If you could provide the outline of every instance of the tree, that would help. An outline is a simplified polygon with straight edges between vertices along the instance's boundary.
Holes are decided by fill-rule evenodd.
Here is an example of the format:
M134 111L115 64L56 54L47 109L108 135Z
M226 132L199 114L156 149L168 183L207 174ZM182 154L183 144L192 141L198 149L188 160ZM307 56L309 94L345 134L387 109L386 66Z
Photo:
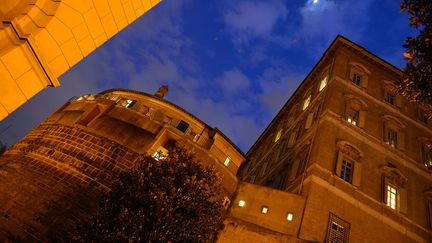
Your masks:
M404 74L402 80L399 82L398 87L399 92L410 100L418 102L423 105L427 114L431 117L432 115L432 0L404 0L401 4L401 11L403 12L407 11L410 15L409 19L410 23L410 26L419 30L419 32L417 36L407 38L404 45L405 51L404 55L407 59L407 63L404 69Z
M86 242L207 242L220 230L223 225L224 210L220 199L221 191L221 181L213 169L204 167L194 159L192 155L183 148L175 146L170 148L170 152L165 158L157 160L149 156L145 157L134 171L121 173L119 177L115 182L111 191L102 197L98 213L76 229L73 239Z
M7 147L7 146L0 141L0 156L6 151Z

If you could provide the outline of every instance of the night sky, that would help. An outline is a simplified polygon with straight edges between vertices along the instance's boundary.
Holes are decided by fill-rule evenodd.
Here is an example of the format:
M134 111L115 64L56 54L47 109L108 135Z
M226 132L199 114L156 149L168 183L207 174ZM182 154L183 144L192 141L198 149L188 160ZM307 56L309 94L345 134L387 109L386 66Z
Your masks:
M62 86L58 88L47 88L0 123L0 129L12 125L7 131L0 135L0 140L12 145L70 98L83 94L96 93L113 88L124 88L153 93L163 84L167 84L170 89L166 99L184 108L211 126L218 128L234 141L245 153L312 68L335 37L340 34L353 41L398 67L403 67L402 45L406 37L416 33L408 26L408 15L400 13L399 0L290 0L236 1L214 0L164 0L147 13L59 78Z

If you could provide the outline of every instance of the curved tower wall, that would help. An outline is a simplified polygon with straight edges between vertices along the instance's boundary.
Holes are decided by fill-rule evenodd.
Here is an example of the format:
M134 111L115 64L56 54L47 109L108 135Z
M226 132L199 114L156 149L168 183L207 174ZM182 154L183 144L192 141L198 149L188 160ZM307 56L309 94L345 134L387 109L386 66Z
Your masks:
M22 239L41 240L47 232L47 223L57 223L56 218L62 215L47 215L49 202L68 201L68 196L76 194L77 187L85 189L86 193L103 189L108 189L112 180L119 172L132 169L141 156L157 154L169 140L179 141L190 149L202 163L214 166L223 178L223 184L226 196L230 198L234 192L238 182L235 175L244 158L242 153L218 130L212 128L182 109L158 97L138 92L123 90L110 90L97 95L88 95L73 98L34 129L23 139L8 150L0 159L0 212L4 212L0 217L0 239L18 236ZM76 207L68 205L69 212L77 212L77 215L86 212L77 198ZM80 196L84 203L87 198Z

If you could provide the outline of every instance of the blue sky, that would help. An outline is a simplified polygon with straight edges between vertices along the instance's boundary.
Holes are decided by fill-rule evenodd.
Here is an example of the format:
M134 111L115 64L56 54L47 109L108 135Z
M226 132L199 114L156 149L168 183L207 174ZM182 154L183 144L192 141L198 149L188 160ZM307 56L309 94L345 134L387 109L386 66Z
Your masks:
M211 126L217 127L235 142L245 153L318 60L337 34L341 34L398 67L403 67L402 44L406 37L416 33L408 27L408 15L400 13L399 1L395 0L267 0L263 1L187 0L164 0L147 13L59 78L62 86L58 88L47 88L0 123L0 129L12 125L7 131L0 135L0 139L10 145L14 143L71 97L82 94L95 93L112 88L124 88L153 93L163 84L167 84L170 89L166 99L186 109Z

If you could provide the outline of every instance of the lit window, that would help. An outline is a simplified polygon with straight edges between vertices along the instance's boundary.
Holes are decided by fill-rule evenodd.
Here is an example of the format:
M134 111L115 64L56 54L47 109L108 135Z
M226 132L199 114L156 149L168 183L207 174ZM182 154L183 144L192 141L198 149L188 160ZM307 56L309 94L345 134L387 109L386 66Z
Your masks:
M231 158L227 156L224 162L225 167L226 166L230 166L229 165L231 161Z
M305 110L309 105L311 100L311 95L309 95L304 101L303 108L301 109Z
M354 73L352 77L352 81L355 85L360 86L362 78L362 76L360 74L356 73Z
M396 147L397 141L397 132L391 129L386 129L385 137L386 139L386 143L393 147Z
M289 221L293 221L293 214L292 213L288 213L287 216L287 220Z
M128 100L124 100L122 104L125 108L129 108L133 106L136 102L135 100L127 99Z
M320 84L319 89L319 91L322 91L326 86L328 82L328 75L327 75L321 80Z
M186 132L189 127L189 124L186 122L182 120L181 120L177 126L176 128L184 133Z
M159 161L160 160L165 159L168 153L168 150L165 148L161 146L160 146L156 152L154 152L152 156L154 159Z
M429 169L432 169L432 150L427 147L427 145L423 145L425 146L422 146L422 154L424 166Z
M280 138L282 134L283 129L279 129L279 130L276 135L274 140L275 144Z
M265 206L263 208L262 206L261 213L263 214L267 214L269 210L269 208Z
M352 182L353 170L353 163L349 161L345 160L342 160L342 162L340 174L340 178L341 178L346 181L350 183Z
M396 96L393 94L386 92L385 101L390 104L392 105L396 105Z
M386 189L386 205L393 209L396 209L397 205L397 188L389 184L387 184Z
M348 109L347 112L347 121L352 124L355 125L359 124L358 123L359 115L359 111L352 109Z
M229 198L225 196L222 204L224 208L228 208L228 207L230 203L230 199Z
M245 202L244 200L239 200L238 206L240 207L244 207L246 203Z

